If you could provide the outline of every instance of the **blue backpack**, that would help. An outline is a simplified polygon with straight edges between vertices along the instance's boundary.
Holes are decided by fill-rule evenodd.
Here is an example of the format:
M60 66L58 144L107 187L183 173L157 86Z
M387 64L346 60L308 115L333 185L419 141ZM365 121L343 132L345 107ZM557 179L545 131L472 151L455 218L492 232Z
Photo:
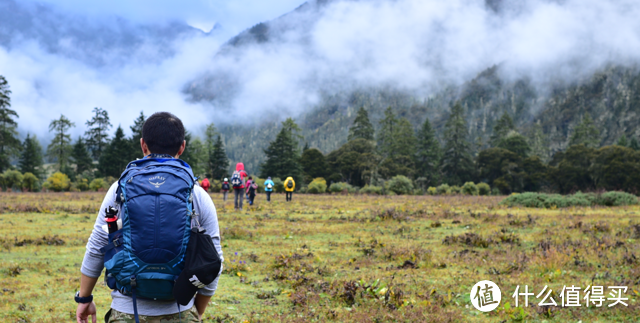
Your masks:
M109 235L109 244L103 248L106 284L109 288L118 290L123 294L133 297L134 310L137 317L136 297L155 300L173 300L173 284L184 267L184 258L190 235L192 217L196 216L193 204L193 190L195 179L190 166L180 159L158 158L146 158L129 163L119 180L116 200L120 205L121 229Z

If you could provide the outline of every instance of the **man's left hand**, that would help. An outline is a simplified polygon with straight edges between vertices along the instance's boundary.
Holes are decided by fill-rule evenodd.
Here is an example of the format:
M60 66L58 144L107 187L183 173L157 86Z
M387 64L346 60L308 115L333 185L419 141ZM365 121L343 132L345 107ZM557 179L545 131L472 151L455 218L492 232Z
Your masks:
M90 316L92 316L92 323L96 323L97 321L97 317L96 306L94 302L90 302L92 303L78 303L76 314L77 323L89 323L88 318Z

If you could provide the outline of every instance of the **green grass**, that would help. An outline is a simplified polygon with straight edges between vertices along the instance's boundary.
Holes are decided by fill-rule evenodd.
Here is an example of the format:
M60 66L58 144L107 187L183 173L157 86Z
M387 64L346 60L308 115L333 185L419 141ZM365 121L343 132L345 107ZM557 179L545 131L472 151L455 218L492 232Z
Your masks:
M241 213L233 212L231 201L223 205L220 195L212 195L218 210L226 269L205 315L206 322L423 322L514 322L519 321L576 322L627 322L637 320L640 273L640 206L533 209L499 205L502 197L455 196L295 195L292 203L284 203L284 195L274 195L269 205L261 193L254 208ZM79 268L103 193L0 193L0 316L7 322L71 322L76 308L71 296L79 286ZM604 286L628 285L629 307L597 308L553 308L549 311L536 307L516 309L510 296L518 285L529 285L537 293L547 284L558 296L564 285L588 286L593 283ZM470 306L469 291L476 282L485 279L495 281L502 288L503 300L496 312L482 313ZM109 290L100 283L94 293L100 316L104 314L110 303Z

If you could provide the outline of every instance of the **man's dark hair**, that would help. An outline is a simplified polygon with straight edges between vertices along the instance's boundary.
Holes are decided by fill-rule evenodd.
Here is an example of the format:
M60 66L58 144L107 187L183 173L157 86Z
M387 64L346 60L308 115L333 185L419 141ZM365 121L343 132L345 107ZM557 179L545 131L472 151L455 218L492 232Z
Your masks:
M174 156L178 153L185 138L185 129L180 119L171 113L165 112L157 112L150 116L145 122L142 128L142 137L147 145L150 152L157 154L167 154Z

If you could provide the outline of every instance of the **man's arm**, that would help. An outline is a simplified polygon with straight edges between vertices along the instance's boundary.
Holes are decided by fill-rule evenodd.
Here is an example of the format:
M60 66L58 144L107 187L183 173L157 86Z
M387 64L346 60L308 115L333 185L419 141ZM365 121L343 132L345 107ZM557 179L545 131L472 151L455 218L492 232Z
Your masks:
M212 296L205 296L197 293L194 304L195 305L199 315L199 319L202 319L202 316L204 313Z

